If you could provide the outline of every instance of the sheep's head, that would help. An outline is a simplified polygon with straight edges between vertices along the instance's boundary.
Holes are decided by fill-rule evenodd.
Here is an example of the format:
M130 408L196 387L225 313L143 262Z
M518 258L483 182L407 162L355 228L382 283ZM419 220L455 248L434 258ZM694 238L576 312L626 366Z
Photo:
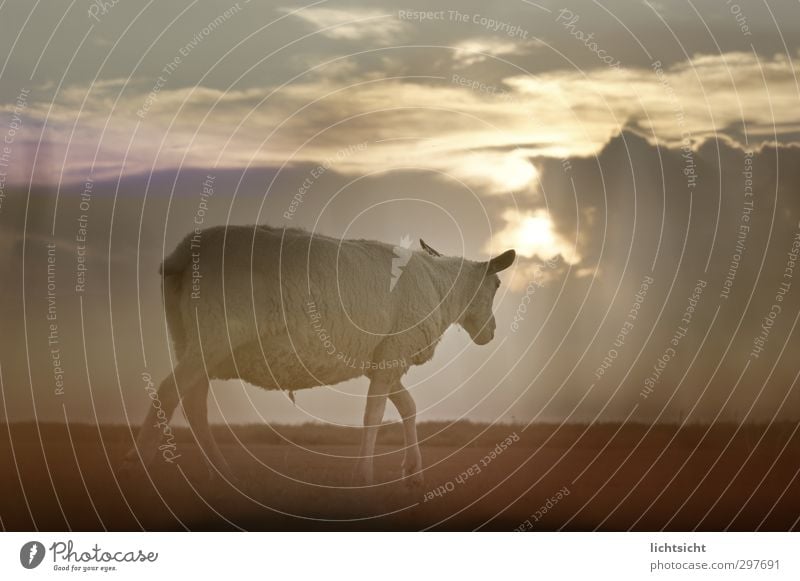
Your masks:
M493 310L493 301L500 284L500 280L497 273L509 268L514 262L516 255L515 250L508 250L486 262L467 263L464 275L465 285L464 292L469 302L457 322L467 331L474 343L478 345L485 345L493 339L496 326ZM434 256L442 256L424 242L420 241L424 250Z

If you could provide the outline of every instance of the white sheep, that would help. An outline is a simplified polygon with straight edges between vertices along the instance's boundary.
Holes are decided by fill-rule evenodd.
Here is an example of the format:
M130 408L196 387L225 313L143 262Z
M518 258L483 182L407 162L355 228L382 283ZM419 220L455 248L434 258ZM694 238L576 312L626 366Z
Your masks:
M479 346L491 341L496 326L491 306L500 281L496 273L510 267L516 256L511 249L485 263L443 256L421 241L423 251L414 251L371 240L341 240L291 228L259 226L228 226L196 231L185 238L161 266L167 323L174 343L177 366L158 388L159 410L151 406L133 449L125 457L124 468L131 468L140 458L146 467L158 451L161 434L157 411L169 419L181 399L188 420L212 472L232 480L233 476L209 429L206 406L210 379L240 379L267 389L297 390L336 383L362 376L370 378L361 448L356 473L360 484L372 484L372 461L378 428L383 418L387 397L396 407L404 424L405 446L403 474L409 487L422 486L422 461L417 439L415 402L400 380L410 367L429 361L444 331L453 323L461 325Z

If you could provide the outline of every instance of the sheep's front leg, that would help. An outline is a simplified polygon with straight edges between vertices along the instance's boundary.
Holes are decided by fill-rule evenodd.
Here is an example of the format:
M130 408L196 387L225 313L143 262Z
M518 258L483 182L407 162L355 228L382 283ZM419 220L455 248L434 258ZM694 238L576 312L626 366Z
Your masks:
M373 481L373 459L377 434L384 415L387 397L392 383L390 379L380 374L377 374L371 378L364 415L364 427L358 463L356 469L356 476L362 485L371 485Z
M404 430L405 445L403 467L403 475L406 485L410 488L421 488L425 482L422 472L422 459L418 443L416 423L416 405L411 395L399 380L392 386L389 397L396 408L402 419Z

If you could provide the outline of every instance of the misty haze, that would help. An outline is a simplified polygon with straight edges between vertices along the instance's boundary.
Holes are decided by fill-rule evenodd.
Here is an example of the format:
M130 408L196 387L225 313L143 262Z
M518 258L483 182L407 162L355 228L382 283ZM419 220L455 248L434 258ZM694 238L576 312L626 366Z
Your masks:
M755 6L712 3L558 3L330 2L305 6L266 2L179 2L156 6L137 1L33 4L11 0L0 9L0 346L2 526L10 530L446 529L455 530L796 530L800 524L800 359L800 120L800 7L788 1Z

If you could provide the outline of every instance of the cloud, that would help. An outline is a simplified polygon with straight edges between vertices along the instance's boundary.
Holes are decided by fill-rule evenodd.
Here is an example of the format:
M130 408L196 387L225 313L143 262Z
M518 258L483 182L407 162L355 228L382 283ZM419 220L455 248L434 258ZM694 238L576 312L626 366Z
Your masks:
M733 52L716 55L695 55L691 60L663 69L657 64L649 69L596 69L589 71L560 72L536 76L515 76L504 80L511 87L534 100L551 129L563 128L565 134L575 134L576 128L584 134L583 140L591 142L597 152L611 135L631 122L644 128L663 141L669 143L680 142L688 132L695 137L710 136L724 130L763 132L781 124L796 123L796 114L791 104L797 97L795 70L799 63L780 55L763 60L751 53Z
M486 194L516 193L529 197L537 196L537 169L530 159L541 156L562 158L592 156L625 127L634 127L654 142L676 145L687 139L694 143L721 133L743 142L744 129L753 140L775 139L786 142L797 136L796 91L792 68L799 63L778 56L765 61L746 53L729 53L715 56L697 55L691 61L664 69L595 69L584 72L555 72L531 76L511 75L494 85L459 73L425 80L407 78L385 79L362 74L353 60L335 61L331 75L310 73L283 87L270 86L223 90L207 87L163 87L154 93L152 85L136 79L127 84L114 80L88 87L68 85L54 103L30 101L26 113L35 129L47 115L49 136L56 158L69 148L65 178L82 180L94 163L95 171L116 170L120 159L126 158L125 173L168 168L179 164L198 167L321 163L356 144L370 143L365 149L340 161L337 172L354 175L413 167L447 173ZM505 50L501 41L493 50Z
M500 233L493 242L512 243L532 222L530 243L516 266L509 284L527 299L512 299L497 320L521 317L508 357L528 357L517 379L538 378L523 399L545 417L599 413L621 419L637 404L634 418L641 421L770 420L775 413L778 418L797 418L800 396L794 384L797 369L788 356L799 348L800 338L793 327L800 305L794 244L800 239L800 146L761 145L748 149L729 139L709 140L691 151L698 178L693 187L687 179L685 150L677 146L666 147L627 130L608 141L595 157L561 159L537 158L544 201L529 201L528 206L496 212ZM577 241L578 264L559 262L556 269L541 268L541 259L555 248L555 238ZM764 351L752 355L762 338L765 316L770 330ZM591 390L578 409L575 388L582 395ZM542 286L536 284L541 272L550 273ZM649 281L645 298L639 297L643 282ZM535 341L535 348L524 349L525 341ZM555 393L558 385L576 386ZM694 299L696 287L703 288L698 299Z
M533 40L526 41L508 40L489 38L475 38L462 41L455 46L456 50L453 57L458 64L465 67L484 62L492 57L503 57L530 53L531 49L540 46L540 42Z
M294 8L283 8L282 12L289 13L311 25L323 35L331 39L353 41L377 41L383 44L392 44L398 40L406 27L404 23L396 19L394 15L372 10L356 9L338 9L318 7L313 7L294 12Z
M535 167L528 157L517 152L489 151L453 152L449 157L453 160L448 169L456 177L491 194L507 194L511 192L529 193L535 189L535 184L538 173Z

